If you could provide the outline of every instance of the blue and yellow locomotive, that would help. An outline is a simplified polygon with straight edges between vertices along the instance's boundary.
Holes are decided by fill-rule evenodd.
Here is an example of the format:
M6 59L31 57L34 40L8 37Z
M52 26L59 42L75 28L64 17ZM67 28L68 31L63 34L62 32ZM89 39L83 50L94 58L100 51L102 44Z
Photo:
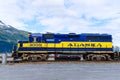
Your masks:
M72 57L71 55L78 55L76 56L80 58L79 59L83 58L85 60L110 60L114 58L112 56L114 55L113 51L112 40L112 36L108 34L94 34L90 33L86 34L78 34L72 33L66 34L62 34L56 33L58 34L50 33L43 34L39 33L32 33L30 34L29 35L29 40L27 41L18 41L17 48L16 46L13 50L13 55L15 59L22 58L24 60L46 60L48 59L50 54L54 54L55 55L55 59L59 58L62 55L67 55L66 59Z

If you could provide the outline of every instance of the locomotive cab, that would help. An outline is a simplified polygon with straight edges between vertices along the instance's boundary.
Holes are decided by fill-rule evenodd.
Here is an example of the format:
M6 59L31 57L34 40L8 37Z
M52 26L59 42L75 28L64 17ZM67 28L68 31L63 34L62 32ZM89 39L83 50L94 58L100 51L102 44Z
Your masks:
M29 42L42 42L42 34L30 34L29 37Z

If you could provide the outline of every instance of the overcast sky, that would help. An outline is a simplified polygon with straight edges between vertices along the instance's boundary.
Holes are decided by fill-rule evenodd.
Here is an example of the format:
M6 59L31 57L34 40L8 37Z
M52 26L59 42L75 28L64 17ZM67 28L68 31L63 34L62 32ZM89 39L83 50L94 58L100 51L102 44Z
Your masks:
M10 0L4 1L6 0L0 0L0 20L1 20L5 23L17 28L20 29L33 32L46 32L65 33L73 32L76 33L106 33L111 34L113 35L113 39L114 45L119 45L120 47L120 0Z

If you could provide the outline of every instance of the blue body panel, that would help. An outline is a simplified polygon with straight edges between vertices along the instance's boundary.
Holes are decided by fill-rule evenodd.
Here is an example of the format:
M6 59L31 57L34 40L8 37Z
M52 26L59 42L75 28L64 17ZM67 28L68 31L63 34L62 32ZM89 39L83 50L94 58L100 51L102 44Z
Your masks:
M19 48L19 51L112 51L112 48Z
M37 41L39 42L52 43L60 43L62 41L78 41L85 42L89 41L94 42L112 42L112 36L107 34L48 34L47 37L49 36L53 36L50 38L51 37L47 38L46 37L45 38L46 34L31 34L29 37L29 41L32 42L33 42L33 37L37 37ZM95 36L95 39L88 39L88 37L93 37L94 38ZM46 39L54 39L50 41L49 41Z
M39 34L30 34L29 39L29 41L20 41L17 43L23 44L21 43L33 42L34 38L35 37L36 37L36 41L40 43L42 42L47 43L58 43L66 41L75 42L112 42L112 36L108 34L52 34L54 33L50 34L43 34L37 33ZM24 48L21 46L22 47L18 48L18 51L113 51L113 49L111 48L26 48L28 47Z

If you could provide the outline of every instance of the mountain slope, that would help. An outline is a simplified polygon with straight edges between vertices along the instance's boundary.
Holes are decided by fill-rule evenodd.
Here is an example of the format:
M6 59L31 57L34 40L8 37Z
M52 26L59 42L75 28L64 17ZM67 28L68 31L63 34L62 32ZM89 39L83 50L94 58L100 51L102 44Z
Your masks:
M27 40L27 36L28 32L20 30L17 29L9 25L7 25L1 21L0 22L0 53L4 53L7 52L11 53L11 51L13 47L13 45L16 45L17 41L20 40Z

